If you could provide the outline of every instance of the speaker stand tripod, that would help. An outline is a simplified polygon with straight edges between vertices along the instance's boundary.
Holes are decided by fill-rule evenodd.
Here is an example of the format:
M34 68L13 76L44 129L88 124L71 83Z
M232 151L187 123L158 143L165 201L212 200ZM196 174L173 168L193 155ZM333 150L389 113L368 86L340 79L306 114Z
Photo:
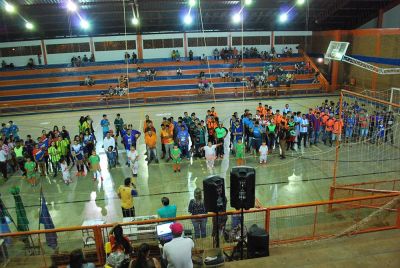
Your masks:
M234 247L232 252L231 255L228 255L225 251L224 254L230 262L231 261L235 260L235 255L239 253L240 253L240 260L243 260L244 256L244 247L247 247L247 243L244 237L244 210L245 209L241 208L240 218L240 222L241 230L239 241L237 243Z

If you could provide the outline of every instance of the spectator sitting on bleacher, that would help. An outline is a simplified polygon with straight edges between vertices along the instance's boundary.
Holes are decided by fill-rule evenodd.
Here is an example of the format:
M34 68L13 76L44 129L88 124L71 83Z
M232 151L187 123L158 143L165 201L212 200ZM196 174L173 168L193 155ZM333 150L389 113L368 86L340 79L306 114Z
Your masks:
M146 71L145 78L146 76L146 81L148 81L149 83L150 79L151 73L150 69L147 69Z
M89 61L89 60L86 54L85 54L82 59L83 62L86 63Z
M108 266L115 267L126 267L122 265L126 263L129 264L131 257L132 252L133 254L133 248L130 243L129 238L123 235L123 228L118 224L112 228L110 232L109 239L111 250L111 252L107 258L106 263Z
M32 58L29 58L27 65L28 68L33 69L34 65L34 62Z
M180 54L178 50L177 49L175 55L176 61L180 61Z
M315 84L315 83L319 83L319 78L318 80L320 73L319 72L315 72L314 77L314 79L312 83Z
M179 66L176 70L177 77L178 76L182 76L183 75L182 71L180 67Z
M94 79L90 76L87 76L84 81L84 85L89 86L93 86L95 83Z
M202 57L200 58L201 64L207 64L207 56L204 55L206 54L202 54Z
M292 57L293 53L292 48L289 48L288 53L288 57Z
M131 262L129 268L161 268L161 264L159 262L156 258L150 258L150 248L148 244L144 243L139 246L139 248L137 254L137 259Z
M77 59L77 67L80 67L82 65L82 61L80 56L78 56Z
M1 65L2 69L6 69L7 65L5 61L3 60L2 59Z
M204 80L200 80L198 84L199 91L202 93L205 91L205 85L203 81Z
M220 54L217 48L215 48L213 52L214 60L219 60L219 54Z
M137 76L140 77L142 72L141 68L139 67L141 66L138 66L136 72L137 72Z
M156 70L153 68L150 70L150 75L151 81L154 81L157 74Z
M233 65L233 68L241 68L242 67L241 60L240 56L236 58Z
M200 71L199 78L200 79L204 79L205 75L204 71Z
M90 58L89 61L91 62L95 62L95 58L94 53L92 53Z
M69 265L67 265L67 268L95 268L95 264L91 263L85 262L82 250L80 249L76 249L71 252L70 255Z
M124 60L126 64L129 63L130 58L130 54L127 52L125 52L124 56Z
M282 52L282 53L286 58L288 55L288 47L285 47Z
M115 94L115 90L111 85L108 90L108 94L110 97L114 95ZM116 89L118 87L117 85Z
M220 75L220 76L224 82L226 80L226 76L224 70L221 70Z
M174 49L171 54L171 58L173 62L174 61L176 60L176 52Z

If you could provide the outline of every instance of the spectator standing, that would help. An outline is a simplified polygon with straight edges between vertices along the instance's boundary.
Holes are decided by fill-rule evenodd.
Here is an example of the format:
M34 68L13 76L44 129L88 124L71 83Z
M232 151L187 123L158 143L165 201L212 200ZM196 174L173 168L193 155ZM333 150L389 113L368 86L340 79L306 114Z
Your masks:
M189 52L189 61L193 61L193 52L191 49Z
M128 64L130 59L130 56L128 52L125 52L124 57L125 63Z
M182 237L183 230L183 226L180 222L176 222L172 224L171 223L170 228L172 232L173 238L171 241L166 243L163 248L163 259L167 260L168 264L168 267L173 268L171 267L178 268L193 268L192 257L192 250L194 247L194 242L190 238L186 238Z
M301 142L303 139L304 148L306 148L307 138L308 137L309 121L306 117L306 114L303 114L299 124L300 124L298 145L299 150L301 146Z
M119 113L118 113L114 121L115 130L115 134L117 138L121 135L121 137L123 136L122 133L124 122L124 121L121 117Z
M137 64L137 54L134 52L132 52L132 62L133 64Z
M100 124L102 128L103 135L103 139L104 139L109 131L110 122L109 121L106 114L103 114L103 118L100 123Z
M68 266L67 264L67 268L95 268L95 266L93 263L89 263L85 261L82 250L80 249L75 249L77 250L73 250L70 254L70 262Z
M124 185L119 186L117 193L119 198L121 199L121 205L123 217L135 217L135 212L134 201L133 197L137 195L137 192L135 188L133 183L131 182L131 178L126 178L124 181Z
M147 151L147 155L149 159L148 162L149 165L152 161L154 159L157 164L159 161L157 155L157 151L156 147L157 141L157 137L155 133L154 134L151 128L148 128L146 133L145 136L145 142Z
M163 207L159 208L157 211L158 216L161 218L175 218L176 216L177 209L176 205L170 205L170 201L168 197L163 197L161 200Z
M38 63L38 65L42 65L42 63L41 56L42 56L40 51L37 55Z
M6 151L5 147L3 146L3 142L4 141L0 140L0 170L3 175L4 180L6 181L8 180L7 171L7 159L8 153Z
M207 214L207 213L203 200L202 196L202 192L200 188L196 188L194 191L194 199L190 200L188 208L188 212L192 215L194 215ZM205 238L206 236L206 230L207 218L202 218L198 219L192 219L192 223L194 227L195 234L195 238Z

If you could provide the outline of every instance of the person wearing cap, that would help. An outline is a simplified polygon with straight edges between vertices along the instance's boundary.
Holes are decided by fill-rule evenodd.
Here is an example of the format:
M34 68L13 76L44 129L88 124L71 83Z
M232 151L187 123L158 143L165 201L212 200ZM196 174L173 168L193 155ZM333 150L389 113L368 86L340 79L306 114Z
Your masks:
M171 241L166 243L163 248L163 259L168 262L168 268L193 268L192 257L192 250L194 247L194 243L192 239L188 238L182 237L182 234L184 229L182 224L178 222L170 224L170 227L173 237Z

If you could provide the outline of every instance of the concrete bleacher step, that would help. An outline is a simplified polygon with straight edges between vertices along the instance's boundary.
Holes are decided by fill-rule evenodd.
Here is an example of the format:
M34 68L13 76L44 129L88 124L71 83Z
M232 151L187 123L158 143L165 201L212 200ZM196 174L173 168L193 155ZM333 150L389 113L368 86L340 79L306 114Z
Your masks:
M383 267L387 268L396 267L400 267L400 242L400 230L384 231L371 233L336 239L332 239L286 245L271 248L269 257L226 263L225 267L235 268L240 267L311 267L319 268L324 267L344 267L348 268L359 267Z

